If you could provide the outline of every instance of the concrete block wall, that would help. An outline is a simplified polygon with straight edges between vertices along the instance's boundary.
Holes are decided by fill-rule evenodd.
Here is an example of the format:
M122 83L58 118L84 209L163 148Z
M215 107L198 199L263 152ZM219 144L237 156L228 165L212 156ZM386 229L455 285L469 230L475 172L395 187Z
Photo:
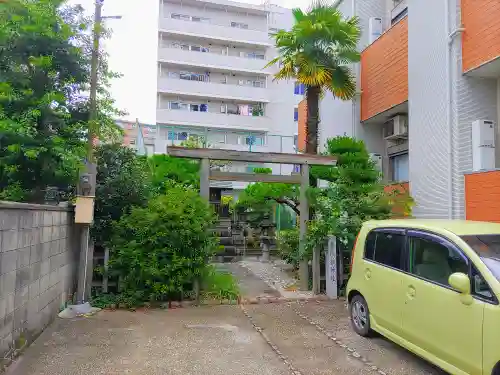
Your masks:
M9 357L14 350L25 342L34 339L57 315L76 287L76 268L78 261L78 245L72 209L53 206L0 202L0 357Z

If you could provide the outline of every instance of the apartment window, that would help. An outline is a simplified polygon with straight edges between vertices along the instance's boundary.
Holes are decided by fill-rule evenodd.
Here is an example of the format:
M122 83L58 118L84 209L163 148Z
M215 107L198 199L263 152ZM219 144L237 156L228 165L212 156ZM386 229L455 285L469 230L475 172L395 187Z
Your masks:
M250 59L256 59L263 60L265 59L265 55L264 53L254 52L247 52L249 53L242 52L243 56Z
M248 24L237 22L231 22L231 27L243 29L248 29Z
M264 139L262 136L258 136L253 135L245 137L245 144L248 145L253 145L262 146L264 143Z
M294 108L294 121L298 121L299 114L298 109L299 108Z
M392 180L396 182L400 182L409 181L409 154L407 153L405 154L401 154L394 156L390 157L390 161L392 176Z
M188 104L177 102L170 102L169 104L169 108L175 110L188 110L189 108Z
M203 82L208 81L208 76L205 74L189 72L185 71L181 71L179 77L179 78L184 80L201 81Z
M402 19L406 16L407 16L408 12L408 8L406 6L406 8L392 18L391 23L391 25L393 25L400 21Z
M174 42L170 45L174 48L188 51L203 52L209 52L209 48L198 45L194 45L184 44L176 42Z
M272 34L274 34L278 32L278 29L273 27L272 27L268 29L270 37Z
M408 13L408 1L406 0L394 0L393 3L393 9L391 12L391 25L395 24L405 17Z
M184 110L200 112L207 112L208 108L207 104L201 103L188 103L174 102L170 102L169 104L169 108L175 110Z
M131 139L130 141L130 145L135 145L136 144L136 140L135 139Z
M179 14L175 13L172 13L171 16L172 19L182 20L184 21L188 21L192 18L190 16L186 15Z
M194 22L206 23L210 23L210 19L208 18L194 16L190 19Z
M256 80L238 80L238 85L243 86L249 86L263 88L265 87L265 83L264 81Z
M294 94L297 95L304 95L305 93L305 85L302 83L296 82L294 88Z

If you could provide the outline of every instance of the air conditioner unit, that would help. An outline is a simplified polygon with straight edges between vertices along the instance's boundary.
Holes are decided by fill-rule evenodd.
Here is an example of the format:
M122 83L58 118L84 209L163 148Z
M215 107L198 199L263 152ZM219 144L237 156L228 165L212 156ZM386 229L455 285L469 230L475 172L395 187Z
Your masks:
M372 162L374 162L376 168L381 172L382 172L383 164L382 165L383 160L382 155L381 155L377 153L370 153L370 158Z
M397 115L392 118L384 124L383 129L383 135L386 140L404 139L408 138L408 120L407 116L401 115Z
M373 17L369 19L369 42L370 44L374 42L376 40L382 35L383 27L382 22L382 18L377 17Z
M487 120L477 120L472 123L472 153L473 171L486 170L490 170L495 168L495 123Z

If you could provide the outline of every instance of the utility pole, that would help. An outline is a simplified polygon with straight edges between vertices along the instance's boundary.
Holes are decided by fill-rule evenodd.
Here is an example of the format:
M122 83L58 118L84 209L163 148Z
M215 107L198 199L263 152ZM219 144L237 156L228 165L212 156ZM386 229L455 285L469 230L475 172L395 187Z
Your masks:
M93 263L94 245L90 235L90 230L93 220L96 175L97 169L94 163L94 158L93 151L97 125L97 96L98 76L99 50L102 16L102 10L103 0L96 0L95 4L92 47L91 56L90 93L89 102L89 112L87 136L87 142L86 169L80 178L80 186L84 175L90 186L89 192L83 193L80 188L77 194L81 198L80 203L77 197L76 216L85 204L87 215L81 222L81 239L78 286L77 303L82 304L89 300L91 293L91 287L93 271Z
M97 97L98 75L99 53L102 18L102 10L103 0L96 0L95 5L94 25L93 32L93 42L91 58L90 94L89 113L88 142L87 159L89 164L94 162L93 150L95 133L94 132L96 124L95 124L97 117Z
M94 142L97 136L96 131L98 126L97 117L97 99L99 56L100 40L102 29L102 23L103 19L108 18L120 19L120 16L102 17L102 8L104 0L96 0L95 4L93 32L93 41L91 55L91 67L90 84L89 107L86 171L81 174L78 186L77 201L75 212L75 222L83 224L81 228L81 240L77 302L81 304L88 301L90 297L92 282L94 245L90 235L90 230L93 220L97 167L95 163L94 152Z

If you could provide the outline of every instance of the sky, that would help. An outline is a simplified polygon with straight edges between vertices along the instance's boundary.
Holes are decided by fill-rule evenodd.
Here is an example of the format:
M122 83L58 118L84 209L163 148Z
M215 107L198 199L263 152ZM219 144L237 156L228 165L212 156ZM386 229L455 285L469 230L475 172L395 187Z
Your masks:
M156 119L157 32L159 0L104 0L103 11L103 16L122 16L119 20L111 19L105 21L108 28L112 29L112 37L104 41L103 46L109 57L110 69L123 75L122 77L113 81L111 93L115 100L117 108L129 113L123 118L134 121L138 118L141 123L155 124ZM309 0L272 0L275 4L289 8L304 7L309 4ZM93 14L94 0L69 0L69 4L81 4L88 14ZM245 2L251 4L260 4L263 0L253 0Z

